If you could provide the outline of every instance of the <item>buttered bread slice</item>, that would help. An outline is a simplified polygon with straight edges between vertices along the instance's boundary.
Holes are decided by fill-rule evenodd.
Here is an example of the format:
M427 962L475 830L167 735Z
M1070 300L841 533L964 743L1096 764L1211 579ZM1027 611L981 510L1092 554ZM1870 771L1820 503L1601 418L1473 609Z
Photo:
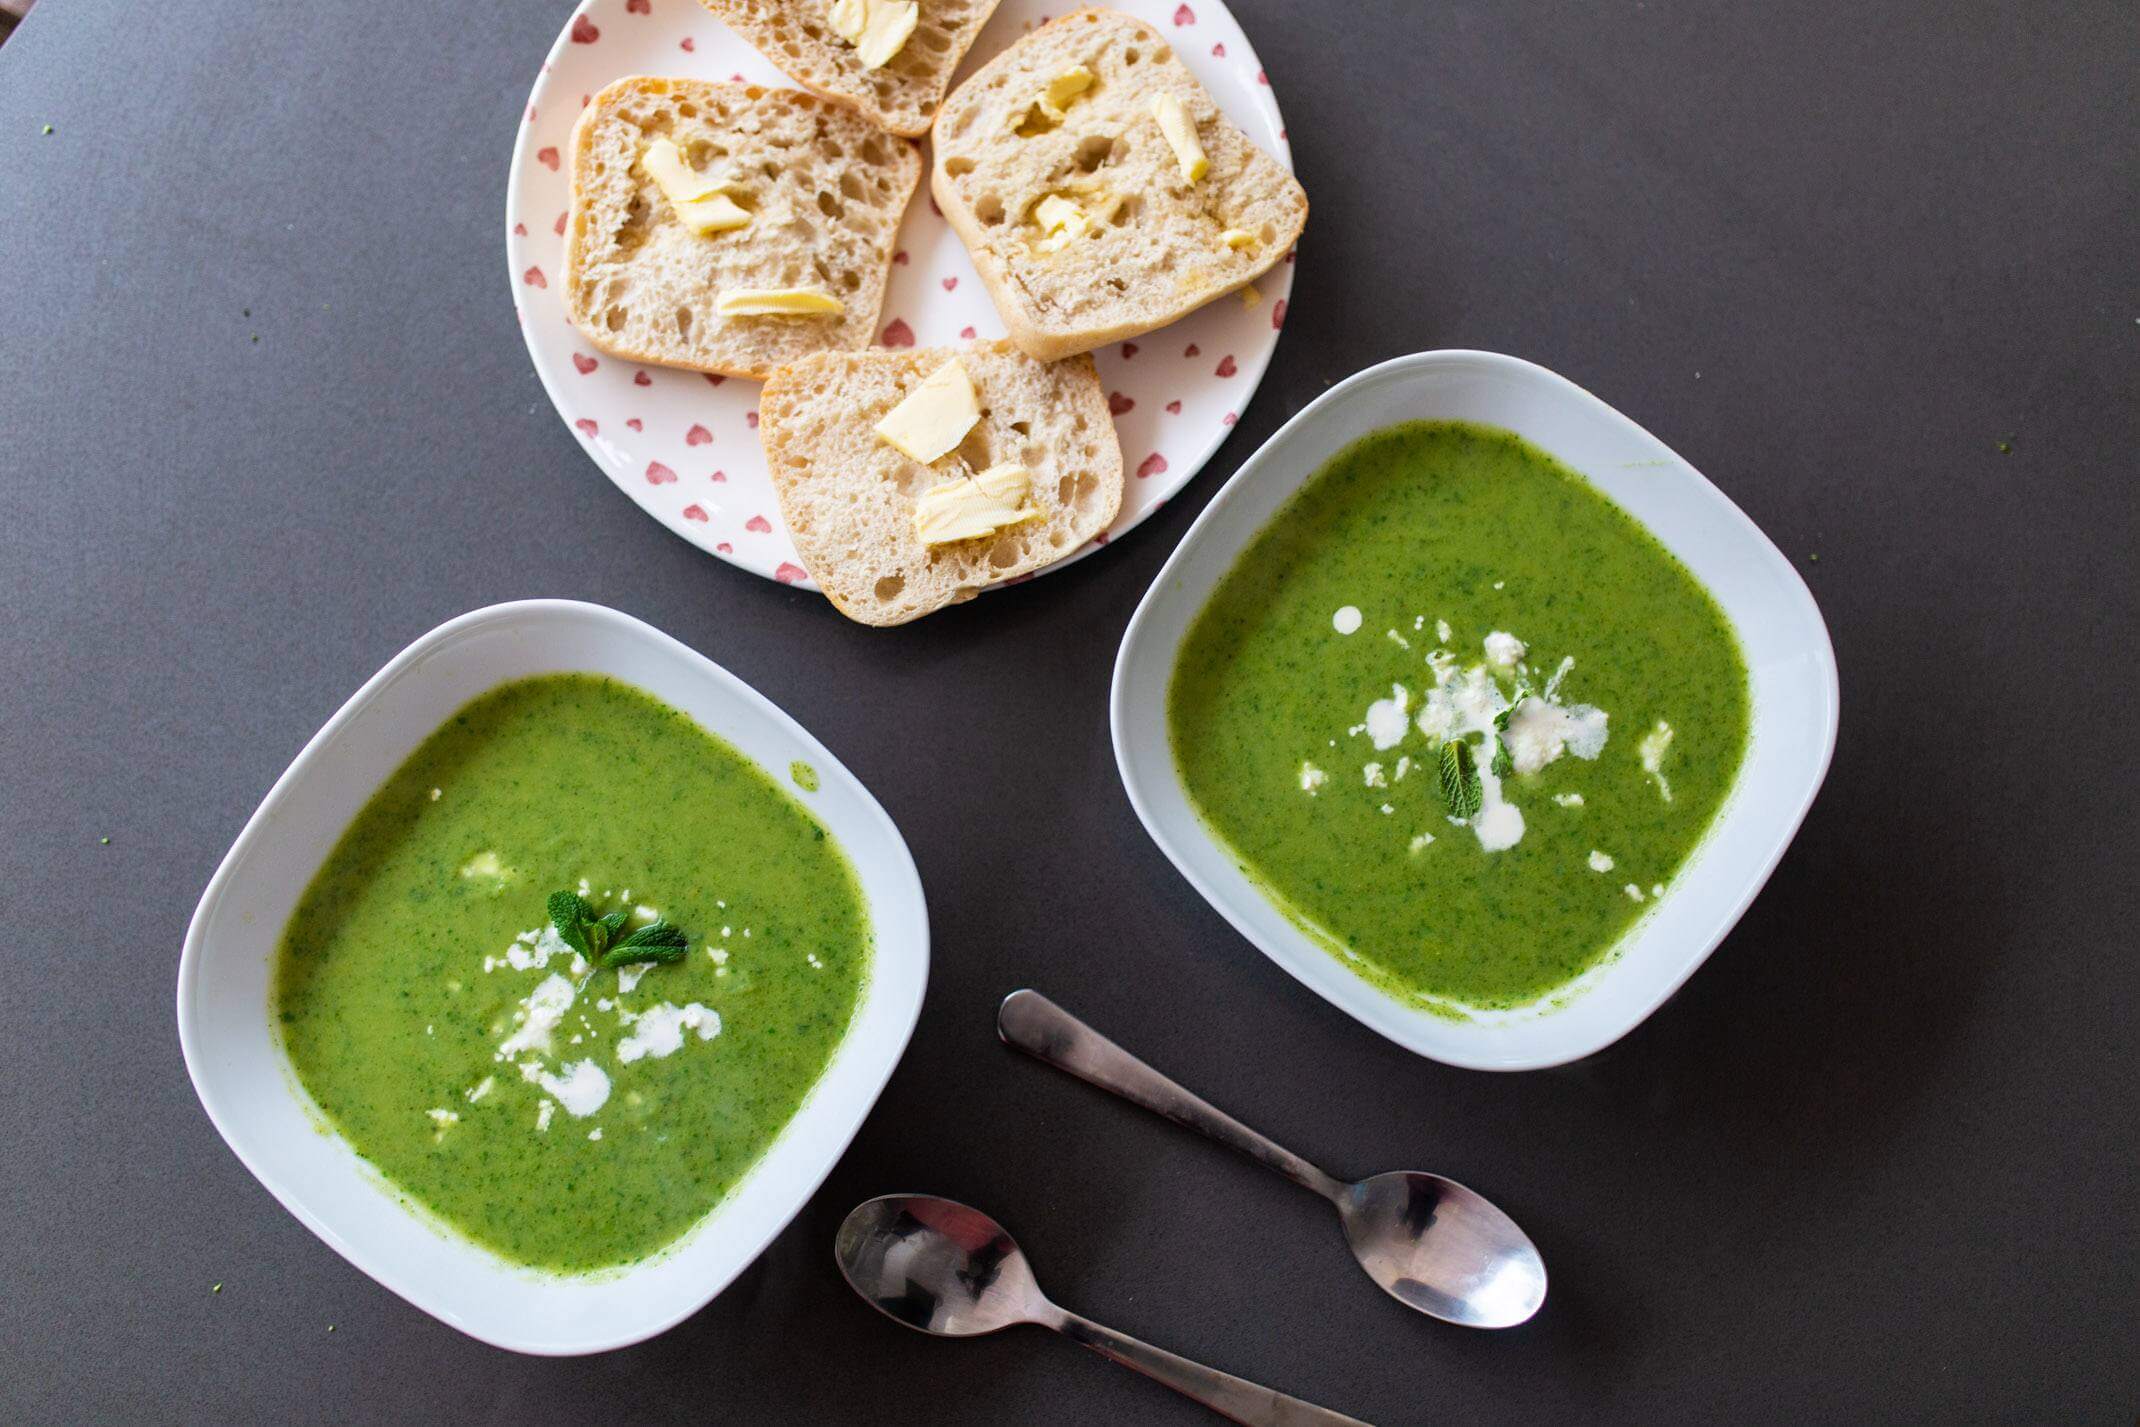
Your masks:
M1000 340L960 348L815 354L774 371L761 394L759 434L782 513L804 565L842 614L869 625L897 625L974 596L983 587L1030 573L1075 551L1111 524L1121 504L1123 463L1105 397L1090 357L1040 363Z
M1012 338L1024 352L1042 359L1057 359L1158 328L1247 283L1283 258L1306 222L1307 198L1289 173L1230 122L1156 29L1117 12L1086 8L1038 28L974 74L947 100L933 128L932 193L968 249Z
M952 75L996 7L997 0L701 0L702 4L788 76L811 91L853 107L887 130L912 137L926 133L949 87Z
M920 176L921 158L910 142L883 133L854 111L799 91L636 76L615 82L593 97L574 128L563 294L571 318L595 347L625 359L754 378L809 352L865 348L877 329L899 222Z

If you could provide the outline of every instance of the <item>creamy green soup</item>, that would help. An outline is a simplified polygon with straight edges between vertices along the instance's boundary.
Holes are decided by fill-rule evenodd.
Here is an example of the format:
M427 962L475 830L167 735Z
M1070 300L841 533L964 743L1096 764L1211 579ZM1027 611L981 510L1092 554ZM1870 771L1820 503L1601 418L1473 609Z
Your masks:
M809 812L748 759L677 711L632 688L597 677L559 674L508 684L470 703L427 739L360 812L305 893L282 938L273 997L283 1040L298 1078L333 1127L407 1198L459 1233L517 1263L561 1272L589 1271L642 1259L678 1238L721 1200L772 1143L825 1069L853 1014L870 962L870 930L856 879L841 850ZM677 960L601 966L583 927L559 929L546 904L559 891L581 897L590 916L611 914L616 958L635 940Z
M1171 678L1168 715L1173 752L1193 804L1273 902L1358 972L1394 995L1450 1012L1535 1003L1595 964L1669 887L1729 793L1749 738L1748 679L1734 634L1713 599L1653 537L1579 475L1507 431L1455 423L1404 423L1373 434L1331 459L1249 545L1192 625Z

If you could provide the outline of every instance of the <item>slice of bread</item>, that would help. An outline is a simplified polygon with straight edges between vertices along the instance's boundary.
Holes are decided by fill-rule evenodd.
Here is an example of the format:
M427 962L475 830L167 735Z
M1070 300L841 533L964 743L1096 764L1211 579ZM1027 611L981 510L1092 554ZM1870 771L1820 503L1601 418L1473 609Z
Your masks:
M574 128L563 296L573 322L598 349L629 360L755 378L807 352L866 348L876 331L899 224L922 166L915 145L879 131L854 111L795 90L637 76L612 83L591 100ZM744 228L701 236L679 222L674 207L640 161L656 138L669 138L697 174L735 179L728 192L753 218ZM845 305L838 316L721 316L715 302L725 291L822 288Z
M981 588L1032 572L1075 551L1112 524L1124 488L1121 454L1104 394L1090 357L1045 364L1026 357L1006 341L955 348L816 354L776 370L761 393L759 433L780 507L803 563L841 613L869 625L897 625L974 596ZM990 535L943 545L924 545L914 530L914 510L922 491L1002 463L1022 464L1031 474L1030 500L1041 516ZM874 426L925 378L956 357L976 388L983 415L955 451L931 465L920 464L879 438Z
M920 0L917 27L887 64L874 70L865 67L856 48L830 26L828 0L700 0L703 5L796 82L825 97L852 106L885 129L908 136L924 135L943 101L953 73L994 10L998 0Z
M1290 174L1231 123L1154 28L1116 12L1086 8L1037 28L973 75L947 100L934 126L932 188L937 203L967 246L1013 341L1031 356L1053 360L1150 331L1242 286L1281 260L1304 227L1308 200ZM1179 98L1209 159L1209 172L1191 184L1152 112L1154 99L1165 94ZM1065 198L1093 214L1095 228L1049 252L1035 209L1049 197ZM1035 107L1051 81L1078 65L1090 70L1094 81L1050 118ZM1228 233L1246 235L1245 246L1229 246Z

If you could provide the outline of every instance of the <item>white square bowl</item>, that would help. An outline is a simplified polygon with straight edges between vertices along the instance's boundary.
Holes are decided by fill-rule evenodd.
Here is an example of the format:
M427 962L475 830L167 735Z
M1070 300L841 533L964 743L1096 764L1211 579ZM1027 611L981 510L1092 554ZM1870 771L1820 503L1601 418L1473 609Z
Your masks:
M1366 1025L1419 1054L1459 1067L1502 1070L1542 1068L1593 1054L1638 1025L1700 966L1758 893L1794 835L1826 775L1837 729L1838 685L1832 645L1812 596L1792 566L1742 511L1664 443L1580 387L1534 364L1498 354L1451 350L1400 357L1351 376L1301 411L1245 462L1198 518L1140 603L1119 650L1111 693L1112 737L1126 792L1149 833L1194 887L1247 938L1293 976ZM1178 650L1193 620L1243 549L1310 476L1343 447L1379 428L1415 419L1468 421L1511 430L1580 473L1642 524L1710 590L1737 633L1751 678L1751 739L1742 769L1715 823L1668 891L1574 987L1523 1010L1452 1020L1379 991L1310 939L1268 900L1204 823L1183 788L1169 740L1165 702Z
M185 939L176 997L180 1041L191 1078L210 1119L249 1170L297 1218L349 1261L424 1311L485 1342L520 1352L563 1356L618 1348L661 1332L702 1307L738 1275L801 1208L847 1146L899 1060L917 1019L928 973L928 921L912 855L891 820L861 784L799 724L735 677L650 625L598 605L541 599L493 606L456 618L416 640L369 680L305 746L247 823L206 889ZM845 850L858 876L874 935L871 967L850 1027L805 1103L742 1182L681 1241L650 1260L599 1275L567 1277L521 1268L439 1228L401 1202L393 1188L317 1116L271 1026L271 983L277 943L299 897L356 813L420 742L468 701L510 680L554 671L608 674L681 710L781 780L796 759L818 771L818 790L793 789Z

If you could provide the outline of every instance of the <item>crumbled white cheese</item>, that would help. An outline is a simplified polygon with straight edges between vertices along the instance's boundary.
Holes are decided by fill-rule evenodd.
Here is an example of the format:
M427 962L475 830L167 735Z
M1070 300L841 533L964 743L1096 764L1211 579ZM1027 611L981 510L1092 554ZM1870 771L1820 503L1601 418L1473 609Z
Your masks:
M1642 890L1636 884L1630 883L1624 886L1623 890L1630 899L1639 903L1645 900Z
M1384 768L1381 763L1371 761L1362 766L1364 786L1378 788L1388 786Z
M520 1003L519 1028L500 1045L495 1058L504 1061L529 1050L548 1055L552 1046L552 1033L575 1000L576 992L572 982L562 975L551 973Z
M1445 619L1437 619L1435 628L1438 641L1445 646L1453 641L1453 629Z
M1413 837L1409 844L1409 851L1414 854L1418 854L1435 841L1432 834L1423 832Z
M552 957L574 954L553 924L546 924L541 927L522 932L498 960L516 970L545 969ZM486 957L486 970L490 969L491 958Z
M536 1127L538 1132L547 1131L557 1105L552 1100L544 1099L539 1103Z
M428 796L431 801L438 801L442 796L442 789L434 786L430 791Z
M652 963L636 963L617 967L617 981L619 995L628 994L633 991L651 967Z
M629 1064L646 1057L664 1058L682 1047L686 1030L694 1032L701 1041L710 1040L721 1033L722 1021L718 1012L695 1002L679 1007L667 1002L661 1002L639 1014L631 1034L618 1043L616 1054L620 1063Z
M1393 628L1386 631L1386 637L1403 649L1409 651L1411 647L1410 642L1401 634Z
M1588 865L1593 871L1601 874L1613 870L1615 863L1612 857L1599 850L1592 850L1588 856Z
M1553 800L1557 805L1567 808L1582 807L1584 803L1583 795L1578 792L1569 792L1554 795Z
M1394 813L1394 806L1390 803L1386 802L1380 805L1379 810L1383 815L1390 815Z
M587 1139L592 1142L599 1142L603 1137L603 1129L598 1126L588 1132Z
M1402 755L1397 761L1391 781L1400 781L1406 776L1412 765L1412 761L1408 755Z
M435 1124L442 1128L458 1122L459 1118L458 1114L450 1109L440 1108L434 1108L426 1111L427 1117Z
M1334 630L1341 635L1350 635L1360 628L1362 621L1362 614L1357 607L1346 604L1333 613L1331 622Z
M1325 772L1311 762L1304 761L1301 765L1298 774L1299 787L1311 796L1315 795L1325 782L1327 776Z
M1526 645L1513 635L1504 631L1493 631L1488 634L1483 642L1484 653L1487 662L1503 670L1511 669L1521 660L1527 651Z
M1585 703L1566 708L1535 695L1524 699L1511 715L1503 737L1517 774L1532 774L1558 759L1564 751L1584 760L1595 760L1603 750L1608 736L1608 717L1604 711Z
M479 1102L494 1088L495 1080L493 1076L486 1075L477 1085L465 1092L466 1099L471 1103Z
M471 857L459 870L459 875L465 879L502 880L507 873L496 850L484 850Z

